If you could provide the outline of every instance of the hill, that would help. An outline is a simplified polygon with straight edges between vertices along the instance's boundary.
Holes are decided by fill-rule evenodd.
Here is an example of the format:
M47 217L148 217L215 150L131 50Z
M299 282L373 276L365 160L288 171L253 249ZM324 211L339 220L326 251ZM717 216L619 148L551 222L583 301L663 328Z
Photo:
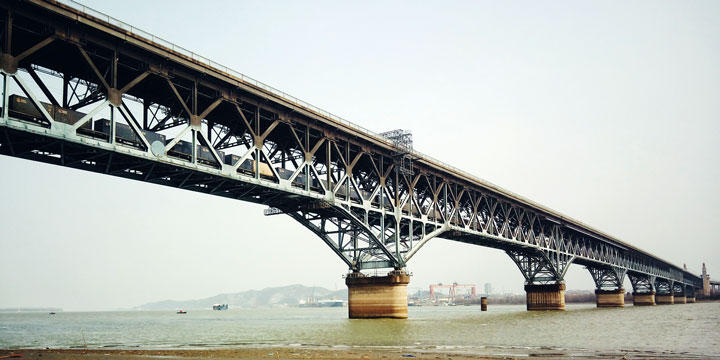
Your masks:
M298 306L299 301L313 296L319 299L335 298L340 299L347 300L347 289L333 291L320 287L308 287L299 284L282 287L267 288L260 290L252 290L229 294L221 294L207 298L190 300L166 300L144 304L133 308L135 310L161 310L184 309L206 309L211 308L213 304L229 304L230 308L245 307L295 306Z

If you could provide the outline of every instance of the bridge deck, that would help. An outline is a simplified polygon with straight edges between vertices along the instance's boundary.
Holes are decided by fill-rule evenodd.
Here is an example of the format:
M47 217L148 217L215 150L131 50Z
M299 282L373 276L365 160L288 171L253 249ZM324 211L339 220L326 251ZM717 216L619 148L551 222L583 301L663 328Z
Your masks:
M400 255L401 239L412 245L403 252L410 258L427 240L426 235L438 233L455 240L508 249L542 249L574 255L578 263L590 265L605 264L695 282L700 281L698 277L671 263L590 226L414 150L403 155L412 159L413 167L409 174L390 174L399 150L386 138L235 71L111 17L71 1L28 0L15 7L15 23L6 20L2 26L17 27L13 39L15 66L28 73L39 84L48 77L37 72L63 77L65 87L69 78L93 91L73 104L63 93L61 107L91 112L98 103L116 107L129 127L176 136L175 143L163 143L168 151L173 149L182 134L172 130L187 128L193 133L192 144L205 145L210 153L210 166L204 166L195 146L189 153L190 163L163 156L153 157L149 140L139 136L139 150L125 149L111 134L107 142L90 140L79 132L81 121L71 129L50 119L50 129L46 131L18 124L18 120L5 112L3 126L13 129L11 134L29 139L45 136L93 148L89 153L121 153L139 167L166 167L169 174L191 173L181 186L198 184L204 173L210 183L233 180L238 190L251 183L251 189L242 197L237 191L222 193L247 200L288 208L311 199L323 200L341 208L316 210L315 214L355 220L365 215L366 226L384 233L393 225L396 231L386 239L375 239L378 235L368 231L368 244L375 242L370 257ZM12 61L3 65L6 76L4 105L9 103L10 77L31 83L27 75L14 76ZM224 163L219 154L238 147L238 164ZM241 174L244 160L254 160L248 179ZM134 99L143 105L142 117L127 104ZM175 185L177 181L166 176L153 179ZM169 114L162 122L156 116L161 109ZM150 180L152 171L142 170L142 175ZM124 168L121 176L130 177L133 173ZM122 98L122 104L114 103L113 94ZM266 162L269 174L262 174L261 167ZM75 165L89 166L81 158ZM335 250L344 255L342 243ZM31 134L19 135L23 127ZM299 187L294 181L305 176ZM107 160L107 170L112 169L111 160Z
M60 8L69 12L65 15L80 23L84 23L151 51L161 56L186 65L235 85L244 86L261 96L299 112L305 112L331 126L342 129L353 136L369 138L375 145L393 151L394 145L389 140L375 132L294 97L282 91L204 57L173 43L143 31L131 25L71 0L63 0L51 5L45 0L30 0L51 10L61 12ZM485 189L504 196L508 199L527 206L539 211L561 224L576 226L578 231L583 231L601 240L645 254L670 264L671 263L580 221L524 197L416 150L412 149L410 153L420 162Z

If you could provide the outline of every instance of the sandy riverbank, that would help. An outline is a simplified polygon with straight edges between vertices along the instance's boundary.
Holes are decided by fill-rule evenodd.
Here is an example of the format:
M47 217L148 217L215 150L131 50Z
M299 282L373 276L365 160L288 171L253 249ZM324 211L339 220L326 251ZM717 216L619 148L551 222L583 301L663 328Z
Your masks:
M67 359L98 360L174 359L191 360L212 358L220 360L227 359L317 359L321 360L332 359L419 359L423 360L432 359L495 359L499 357L491 357L468 354L454 354L416 351L402 351L395 349L316 349L294 348L233 348L231 349L194 350L99 350L79 350L69 349L51 350L25 349L9 351L0 351L0 359L12 354L21 355L20 359L62 360Z
M291 347L273 347L271 348L237 348L202 350L141 350L101 349L34 349L0 350L0 359L64 360L68 359L93 360L177 359L185 360L214 359L222 360L239 359L255 359L260 360L283 359L313 359L326 360L347 359L351 360L368 359L417 359L422 360L435 359L525 359L532 358L545 360L558 359L581 358L588 360L597 359L718 359L718 357L688 353L652 352L625 350L608 352L604 351L513 348L498 348L481 350L428 348L401 349L395 348L319 348Z

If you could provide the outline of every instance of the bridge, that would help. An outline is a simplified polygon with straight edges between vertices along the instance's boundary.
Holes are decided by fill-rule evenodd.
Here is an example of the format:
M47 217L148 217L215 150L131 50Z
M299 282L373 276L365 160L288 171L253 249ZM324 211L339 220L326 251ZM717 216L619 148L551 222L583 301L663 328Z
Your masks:
M705 263L703 263L702 266L702 275L701 273L703 283L702 290L702 296L705 298L716 299L720 298L720 281L713 281L711 280L706 268Z
M564 310L564 277L570 264L584 265L596 283L597 306L623 306L624 280L630 278L636 305L694 302L696 290L703 288L701 277L599 230L412 149L404 131L377 134L201 56L109 16L69 0L1 0L0 5L2 104L0 120L0 154L266 205L266 215L286 215L319 237L348 267L349 317L407 317L407 264L426 243L435 237L504 250L524 275L528 310ZM388 276L367 276L367 269L388 269Z

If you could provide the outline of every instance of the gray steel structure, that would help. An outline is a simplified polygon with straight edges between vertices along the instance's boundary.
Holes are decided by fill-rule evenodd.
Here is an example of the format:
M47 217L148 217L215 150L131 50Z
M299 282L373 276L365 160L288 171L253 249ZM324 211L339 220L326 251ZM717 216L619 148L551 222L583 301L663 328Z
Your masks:
M284 93L113 18L70 1L30 0L1 0L0 5L2 109L0 120L0 153L7 155L268 205L266 215L287 214L321 238L353 272L376 268L401 269L430 239L437 237L505 250L522 271L528 285L560 283L570 263L586 265L599 289L620 289L627 274L637 292L671 291L692 293L703 286L700 277L596 229L420 153L303 102ZM85 129L105 112L113 123L124 123L132 129L135 142L120 138L114 125L105 136ZM12 115L11 92L27 98L38 112L36 117ZM69 110L83 111L75 121L60 121L42 102L52 103L54 114ZM181 138L193 145L185 158L172 155ZM210 161L199 161L199 144L210 152ZM156 140L156 131L175 138L166 143ZM46 84L53 81L62 82L61 91ZM224 159L222 151L235 154L235 160Z

